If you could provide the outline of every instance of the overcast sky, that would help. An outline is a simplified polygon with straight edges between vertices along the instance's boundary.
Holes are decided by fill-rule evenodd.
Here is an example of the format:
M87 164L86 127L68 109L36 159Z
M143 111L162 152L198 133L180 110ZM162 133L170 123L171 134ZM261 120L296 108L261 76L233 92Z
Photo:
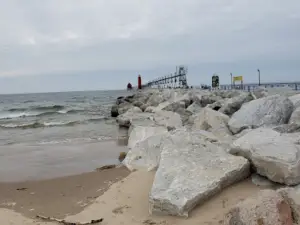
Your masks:
M235 75L243 75L246 82L257 82L257 68L261 69L262 81L291 81L300 80L300 0L137 0L0 0L0 93L85 90L98 89L116 89L125 87L128 81L136 83L138 74L142 74L143 80L149 80L173 72L179 63L189 66L188 81L191 84L209 83L213 73L220 74L220 83L230 83L230 71Z

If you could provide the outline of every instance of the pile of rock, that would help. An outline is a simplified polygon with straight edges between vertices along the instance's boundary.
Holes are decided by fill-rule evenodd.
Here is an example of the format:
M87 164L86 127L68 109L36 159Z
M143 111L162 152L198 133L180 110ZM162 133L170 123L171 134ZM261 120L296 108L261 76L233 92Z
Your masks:
M117 116L118 125L129 128L129 138L128 145L130 149L123 163L131 170L155 170L156 174L149 197L150 213L180 216L187 216L193 208L227 187L246 178L251 175L251 168L270 183L274 182L287 186L300 184L300 94L287 98L276 94L269 96L265 90L257 90L253 93L238 91L217 91L213 92L196 90L147 90L128 97L120 97L112 108L112 116ZM232 209L226 217L225 224L291 224L295 219L290 215L298 215L300 207L296 198L289 196L296 196L294 189L283 189L277 192L269 190L249 199ZM248 222L255 215L256 223ZM268 209L264 208L264 204L268 204Z

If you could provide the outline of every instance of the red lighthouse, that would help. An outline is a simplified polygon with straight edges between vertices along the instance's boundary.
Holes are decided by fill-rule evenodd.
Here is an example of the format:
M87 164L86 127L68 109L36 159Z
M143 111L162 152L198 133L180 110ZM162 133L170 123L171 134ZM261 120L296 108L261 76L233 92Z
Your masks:
M139 75L138 78L138 89L142 89L142 82L141 75Z

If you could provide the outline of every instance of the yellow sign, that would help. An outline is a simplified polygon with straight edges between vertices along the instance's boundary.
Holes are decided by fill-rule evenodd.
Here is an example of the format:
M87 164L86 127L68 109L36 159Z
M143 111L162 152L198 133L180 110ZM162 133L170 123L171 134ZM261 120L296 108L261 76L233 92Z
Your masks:
M233 77L233 81L243 81L243 76L235 76L237 77Z

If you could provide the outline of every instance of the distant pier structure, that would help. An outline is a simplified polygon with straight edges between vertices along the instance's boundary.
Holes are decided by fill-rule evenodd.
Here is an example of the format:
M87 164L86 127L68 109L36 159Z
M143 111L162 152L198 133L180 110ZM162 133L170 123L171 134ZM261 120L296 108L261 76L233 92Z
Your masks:
M248 83L240 85L236 85L230 84L220 85L220 89L223 90L239 89L248 91L252 91L260 87L267 88L289 88L298 91L300 90L300 81L296 81L294 82L277 82L259 83L261 84L255 83Z
M174 74L168 74L170 75L160 77L153 80L147 83L142 86L144 88L148 87L153 88L186 88L188 87L187 80L187 74L188 70L186 66L177 66Z

